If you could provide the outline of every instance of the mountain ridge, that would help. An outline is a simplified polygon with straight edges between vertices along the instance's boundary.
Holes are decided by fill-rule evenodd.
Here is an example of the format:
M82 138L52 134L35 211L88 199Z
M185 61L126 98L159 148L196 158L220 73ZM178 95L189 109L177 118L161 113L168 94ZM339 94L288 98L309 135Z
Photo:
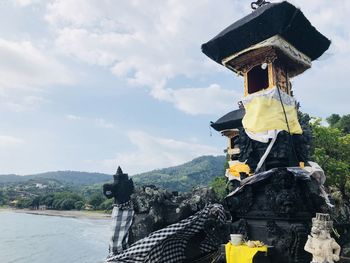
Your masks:
M180 165L160 169L156 169L151 171L137 174L131 176L136 185L154 185L174 191L189 191L196 186L207 186L212 180L212 179L223 174L225 158L224 156L207 156L209 155L197 157L190 161ZM0 176L0 184L17 183L22 183L31 180L35 180L40 182L40 179L47 179L60 181L62 183L78 186L83 186L97 184L101 184L109 182L113 179L112 175L101 173L96 173L77 171L54 171L28 175L5 174Z
M152 171L134 175L132 178L137 185L154 185L170 190L183 192L192 190L193 187L202 186L206 186L216 177L224 175L224 164L226 160L225 156L200 156L189 162L179 165L161 169L157 169Z

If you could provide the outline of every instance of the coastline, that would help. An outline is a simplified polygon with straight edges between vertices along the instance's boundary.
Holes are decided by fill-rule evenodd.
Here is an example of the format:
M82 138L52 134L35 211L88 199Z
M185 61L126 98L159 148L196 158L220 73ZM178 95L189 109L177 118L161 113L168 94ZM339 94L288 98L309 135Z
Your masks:
M3 212L9 212L22 213L35 215L50 216L64 217L73 218L98 219L102 219L106 220L111 218L111 215L100 211L85 211L67 210L63 211L59 210L36 210L24 209L4 208L0 208L0 213Z

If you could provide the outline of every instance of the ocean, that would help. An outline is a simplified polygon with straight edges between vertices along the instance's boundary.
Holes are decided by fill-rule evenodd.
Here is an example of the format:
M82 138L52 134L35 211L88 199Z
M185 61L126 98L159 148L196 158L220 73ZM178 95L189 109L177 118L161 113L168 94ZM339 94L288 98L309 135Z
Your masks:
M96 263L103 262L108 253L108 243L110 235L110 220L106 219L93 219L71 218L37 215L2 211L0 214L0 263Z

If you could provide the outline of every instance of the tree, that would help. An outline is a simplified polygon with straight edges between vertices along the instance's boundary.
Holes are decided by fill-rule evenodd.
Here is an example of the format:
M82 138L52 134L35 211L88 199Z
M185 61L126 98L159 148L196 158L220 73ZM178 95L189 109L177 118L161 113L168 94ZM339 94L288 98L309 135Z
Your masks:
M29 197L25 197L18 199L18 201L16 205L16 207L21 209L24 208L29 208L31 205L33 201L33 199Z
M114 200L112 199L107 199L102 203L100 204L99 209L102 210L107 211L111 211L113 207Z
M53 209L62 210L69 210L77 208L75 206L75 204L79 201L85 202L82 196L76 193L66 192L58 192L60 193L55 193L53 196L52 207Z
M312 125L314 141L313 142L313 160L317 162L324 170L327 177L326 185L337 187L345 199L350 199L350 134L345 134L338 128L330 126L331 127L325 127L321 125L321 120L317 120Z
M105 197L100 193L96 193L92 195L89 199L89 204L93 206L95 208L93 209L97 209L105 200Z
M8 196L5 190L0 189L0 206L5 205L7 204L9 200L8 201Z
M70 198L66 199L64 199L60 204L60 205L59 209L62 210L71 210L75 208L75 205L76 201L74 199Z
M346 115L342 116L342 117L339 121L339 127L344 133L349 134L350 132L350 114Z
M32 201L31 206L32 207L35 209L39 209L40 201L41 198L39 196L35 196L37 197L34 197Z
M339 114L332 114L331 116L326 119L331 128L336 128L340 129L343 133L348 134L350 133L350 114L346 115L343 115L341 118Z
M53 194L50 194L42 196L40 203L46 205L48 209L49 208L52 208L53 206L54 196Z
M82 210L84 208L85 204L83 201L79 201L75 202L74 206L76 210Z
M220 200L222 200L226 197L227 193L226 187L227 189L226 183L227 185L227 180L225 176L220 176L213 179L215 180L212 181L210 186L212 187L215 193Z
M339 114L333 114L327 118L326 119L328 123L331 127L333 127L338 123L341 118Z

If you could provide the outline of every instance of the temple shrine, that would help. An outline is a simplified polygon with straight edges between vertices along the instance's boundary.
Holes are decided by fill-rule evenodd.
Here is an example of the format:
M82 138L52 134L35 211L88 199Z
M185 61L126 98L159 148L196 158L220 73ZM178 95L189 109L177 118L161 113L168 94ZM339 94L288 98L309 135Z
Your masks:
M270 3L263 0L252 3L254 11L231 25L202 46L202 50L208 57L244 78L244 86L241 100L238 104L238 108L211 123L212 127L228 138L227 154L229 166L226 172L229 193L225 201L232 218L232 233L240 234L247 240L258 240L269 246L270 258L268 262L289 263L304 263L311 262L311 254L304 250L304 246L307 241L312 218L316 213L329 212L331 208L327 195L323 189L323 181L317 181L315 174L317 169L325 179L323 171L316 163L310 162L309 155L312 136L308 124L308 117L299 112L299 105L294 97L291 79L311 68L312 62L320 57L329 47L331 42L315 28L300 10L286 1L278 3ZM233 263L241 252L238 248L230 246L225 249L238 249L231 256ZM308 93L312 87L308 87Z

